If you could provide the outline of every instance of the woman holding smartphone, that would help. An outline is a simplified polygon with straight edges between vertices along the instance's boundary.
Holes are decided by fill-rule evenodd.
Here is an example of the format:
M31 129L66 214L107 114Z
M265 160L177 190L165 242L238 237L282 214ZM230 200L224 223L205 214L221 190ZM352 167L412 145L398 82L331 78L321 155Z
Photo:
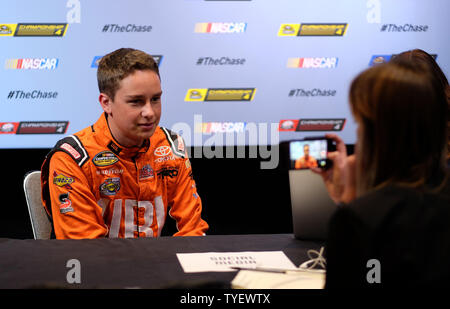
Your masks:
M447 136L448 104L444 86L427 66L407 60L398 59L389 63L374 66L358 75L351 84L349 99L352 113L358 125L355 155L347 155L344 142L336 134L325 135L336 142L336 151L329 153L328 158L334 163L329 170L312 169L322 176L332 199L340 205L330 221L326 249L327 269L326 288L340 287L421 286L438 286L450 283L450 181L446 163L447 151Z

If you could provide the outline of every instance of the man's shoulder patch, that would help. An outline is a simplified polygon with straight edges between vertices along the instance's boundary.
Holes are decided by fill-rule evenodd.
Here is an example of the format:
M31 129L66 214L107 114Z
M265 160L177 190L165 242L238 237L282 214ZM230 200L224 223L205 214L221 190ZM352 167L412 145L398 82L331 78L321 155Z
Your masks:
M186 149L184 141L181 136L180 136L176 133L168 129L161 127L160 127L166 138L174 154L180 157L185 158L187 157L186 153Z
M64 138L58 141L55 146L53 150L56 151L62 151L66 153L72 157L77 163L81 167L89 159L89 155L79 139L79 138L74 135L69 136Z

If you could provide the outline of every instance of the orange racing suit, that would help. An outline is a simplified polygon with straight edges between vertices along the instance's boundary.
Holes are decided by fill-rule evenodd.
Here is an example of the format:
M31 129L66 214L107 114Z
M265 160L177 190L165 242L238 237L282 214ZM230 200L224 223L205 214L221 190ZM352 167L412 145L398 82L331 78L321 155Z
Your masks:
M202 202L197 193L188 156L182 138L169 130L158 126L150 139L141 147L129 148L121 147L112 137L107 122L107 114L103 114L95 124L59 141L46 157L41 169L42 200L48 215L52 218L54 235L59 239L71 238L126 237L159 237L168 213L176 222L178 232L173 236L187 236L204 235L209 225L201 218Z
M295 169L311 168L319 166L317 164L317 163L316 159L310 156L309 157L307 160L304 156L295 161Z

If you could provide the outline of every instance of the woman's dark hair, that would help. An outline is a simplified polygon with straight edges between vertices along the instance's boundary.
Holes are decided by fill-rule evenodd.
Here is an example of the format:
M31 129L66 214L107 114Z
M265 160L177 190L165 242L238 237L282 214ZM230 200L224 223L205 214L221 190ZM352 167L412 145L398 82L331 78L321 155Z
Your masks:
M443 85L430 71L426 66L417 64L406 60L398 59L396 61L375 66L363 72L353 80L350 90L350 104L352 112L359 125L358 132L358 141L356 146L357 168L357 196L369 191L392 183L420 188L439 188L446 180L447 131L448 111L447 99Z
M419 65L422 65L426 67L430 70L431 74L435 76L442 84L446 92L448 106L447 117L448 117L447 128L448 139L447 142L447 159L448 165L450 162L450 88L448 80L443 72L437 63L434 57L423 50L419 49L415 49L403 52L397 55L391 59L391 62L406 61Z

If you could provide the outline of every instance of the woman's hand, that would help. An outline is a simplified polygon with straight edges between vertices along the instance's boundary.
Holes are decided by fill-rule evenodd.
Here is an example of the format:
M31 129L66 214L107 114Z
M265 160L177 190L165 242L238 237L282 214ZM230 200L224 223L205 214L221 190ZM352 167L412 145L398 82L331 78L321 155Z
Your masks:
M353 155L348 156L345 144L341 138L334 134L326 134L326 137L335 141L336 145L336 151L328 153L328 159L332 161L332 166L330 169L324 170L320 168L311 168L313 172L321 175L331 198L336 203L350 203L356 196L356 179L355 156Z

